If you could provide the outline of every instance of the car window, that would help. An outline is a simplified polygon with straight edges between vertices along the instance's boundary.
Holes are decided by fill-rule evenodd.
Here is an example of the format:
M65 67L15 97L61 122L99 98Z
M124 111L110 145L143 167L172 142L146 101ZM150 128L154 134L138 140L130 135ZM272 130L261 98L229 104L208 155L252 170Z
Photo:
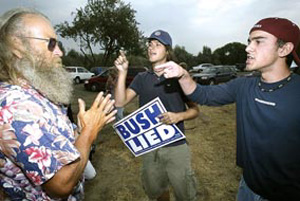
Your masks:
M109 75L109 71L111 70L107 70L100 75L104 76L108 76Z
M219 73L223 73L224 72L224 68L220 67L218 68L216 68L216 72Z
M226 73L230 72L230 69L227 67L223 67L222 70L222 72Z
M67 68L65 69L69 72L76 72L76 69L74 68Z
M207 69L203 69L202 73L213 73L217 71L217 69L215 68L205 68Z
M108 69L106 70L105 70L96 76L99 77L101 76L102 77L107 77L109 75L109 71L111 70Z
M78 68L78 72L81 73L85 72L83 68Z

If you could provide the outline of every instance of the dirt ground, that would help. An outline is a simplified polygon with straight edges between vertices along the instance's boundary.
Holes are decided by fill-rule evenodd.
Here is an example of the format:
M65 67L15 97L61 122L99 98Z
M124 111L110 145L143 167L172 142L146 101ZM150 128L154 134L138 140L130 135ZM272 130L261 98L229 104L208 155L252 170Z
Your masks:
M237 189L241 171L236 165L235 160L236 135L235 122L235 104L219 107L215 107L199 106L200 110L200 114L197 119L186 122L186 135L192 154L192 163L198 182L199 201L234 201ZM122 142L118 135L113 131L112 124L109 124L101 131L96 143L96 151L93 157L92 162L97 171L97 175L95 179L86 182L85 189L85 201L144 201L148 200L143 191L140 179L141 158L135 158L132 154ZM75 94L72 106L73 112L77 115L78 109L77 98L79 97L85 100L88 108L97 94L97 93L85 91L82 84L75 86ZM138 105L136 100L125 108L125 116L137 109Z

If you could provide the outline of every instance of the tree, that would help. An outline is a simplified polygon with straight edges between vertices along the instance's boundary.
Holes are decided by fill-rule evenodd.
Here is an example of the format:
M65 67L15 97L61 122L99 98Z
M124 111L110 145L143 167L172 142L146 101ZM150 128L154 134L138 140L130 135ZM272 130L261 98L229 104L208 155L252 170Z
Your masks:
M213 54L214 56L214 62L215 64L230 65L234 65L238 63L245 63L247 55L245 51L246 45L243 44L238 42L231 42L233 43L229 43L222 47L215 50Z
M80 54L73 49L72 49L66 54L64 54L63 58L62 56L62 61L64 65L69 66L86 66L84 62L84 56Z
M213 60L213 55L211 50L212 49L207 46L203 46L202 52L199 52L195 59L196 63L196 65L198 65L202 63L214 63Z
M117 54L119 50L123 48L129 53L138 54L142 51L144 38L143 40L142 34L137 28L138 23L135 19L135 15L136 11L132 9L130 4L126 4L120 0L88 0L87 6L77 9L72 23L70 25L67 21L56 26L57 31L62 37L74 39L76 42L79 41L80 50L87 60L94 66L98 62L94 53L94 49L99 50L99 52L103 52L103 65L106 65L112 55Z
M180 62L184 62L189 66L187 67L192 67L190 66L195 65L194 59L192 54L188 53L185 49L185 47L183 47L176 45L173 51L175 56L179 63Z

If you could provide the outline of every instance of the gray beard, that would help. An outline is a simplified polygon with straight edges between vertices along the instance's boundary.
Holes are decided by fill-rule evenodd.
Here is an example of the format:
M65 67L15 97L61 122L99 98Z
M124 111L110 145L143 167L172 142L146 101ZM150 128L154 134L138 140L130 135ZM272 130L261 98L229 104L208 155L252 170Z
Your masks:
M45 63L40 65L36 68L33 68L27 65L23 65L20 71L23 76L32 86L38 90L50 100L56 104L66 104L64 105L70 104L72 96L73 88L73 81L70 76L68 72L61 66L48 66Z

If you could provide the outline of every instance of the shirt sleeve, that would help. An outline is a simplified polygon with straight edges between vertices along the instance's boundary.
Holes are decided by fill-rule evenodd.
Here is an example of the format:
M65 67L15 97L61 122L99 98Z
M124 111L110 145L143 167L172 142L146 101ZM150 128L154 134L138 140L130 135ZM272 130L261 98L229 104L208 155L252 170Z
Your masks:
M40 185L53 177L56 172L65 165L74 161L81 156L74 145L75 139L71 123L67 121L67 117L59 107L45 107L45 106L30 100L25 100L14 104L7 107L7 112L13 113L13 117L6 123L6 129L14 139L14 143L7 145L7 149L13 151L7 152L8 156L14 163L19 164L26 175L35 185Z
M140 94L140 90L142 89L142 81L141 83L142 77L142 73L138 73L134 78L132 82L130 83L129 88L135 91L137 93L135 94Z
M232 103L236 101L237 92L238 88L242 83L242 79L238 78L237 78L228 82L218 85L209 86L197 84L197 86L195 90L192 94L188 95L188 98L194 102L195 102L201 105L215 106L219 106Z

